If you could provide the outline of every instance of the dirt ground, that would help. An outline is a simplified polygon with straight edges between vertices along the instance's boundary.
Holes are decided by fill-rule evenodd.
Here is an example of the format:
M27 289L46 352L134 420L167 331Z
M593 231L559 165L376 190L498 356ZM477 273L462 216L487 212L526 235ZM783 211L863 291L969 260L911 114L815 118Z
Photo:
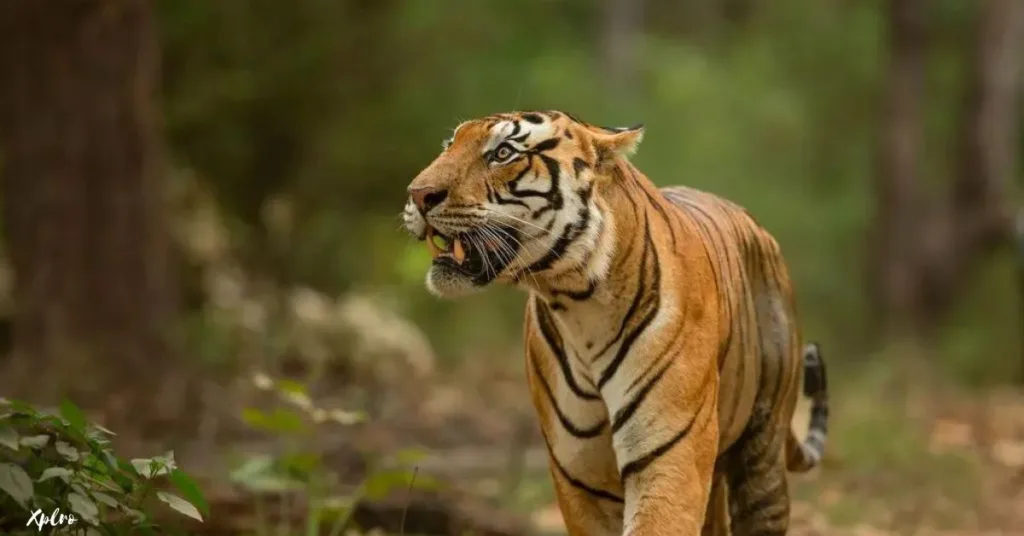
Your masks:
M888 374L865 374L833 382L829 444L821 467L792 479L792 535L874 536L879 535L1024 535L1024 393L1008 389L978 392L918 387L892 379ZM356 398L336 395L349 390L335 385L319 389L329 399L370 408L371 421L325 437L331 468L343 476L360 474L359 454L415 449L423 454L414 464L420 478L430 478L494 511L524 520L539 536L565 534L550 484L545 454L517 356L512 356L507 367L495 367L493 358L475 365L470 360L456 370L403 382L393 378L384 386L374 386ZM266 451L274 446L249 435L250 451ZM211 437L197 447L208 454L210 444L223 448L226 442ZM806 412L799 409L794 425L798 432L806 427ZM254 402L242 392L233 411ZM224 420L204 428L236 426Z
M1024 535L1024 394L1010 390L968 393L947 389L902 389L898 396L878 396L878 392L894 392L892 380L867 376L834 393L829 447L823 465L807 475L793 475L792 535L807 535ZM551 494L544 450L535 426L525 384L518 371L473 370L469 367L432 386L424 399L418 402L414 422L399 423L414 414L407 413L391 421L398 428L419 439L432 455L422 462L421 470L443 476L463 488L528 516L542 534L563 534L562 520ZM801 406L794 424L798 432L806 429L806 413Z

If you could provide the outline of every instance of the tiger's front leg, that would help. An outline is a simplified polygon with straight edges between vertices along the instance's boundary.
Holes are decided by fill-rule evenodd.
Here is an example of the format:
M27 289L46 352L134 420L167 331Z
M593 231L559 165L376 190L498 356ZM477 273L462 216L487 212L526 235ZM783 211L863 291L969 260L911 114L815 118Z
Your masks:
M652 366L649 374L640 376L638 381L625 383L620 387L611 382L602 390L609 409L615 451L625 492L624 536L700 535L709 499L719 439L717 410L718 394L718 376L712 361L693 370L691 359L679 357L666 364Z

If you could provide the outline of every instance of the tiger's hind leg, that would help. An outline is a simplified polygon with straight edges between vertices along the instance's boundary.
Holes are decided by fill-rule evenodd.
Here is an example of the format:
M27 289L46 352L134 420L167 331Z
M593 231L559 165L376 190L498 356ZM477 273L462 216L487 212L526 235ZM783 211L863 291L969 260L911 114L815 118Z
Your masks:
M782 454L786 436L785 430L775 424L769 416L769 412L755 408L755 412L742 436L724 454L730 518L732 534L736 536L774 536L785 535L788 529L790 502L785 461Z

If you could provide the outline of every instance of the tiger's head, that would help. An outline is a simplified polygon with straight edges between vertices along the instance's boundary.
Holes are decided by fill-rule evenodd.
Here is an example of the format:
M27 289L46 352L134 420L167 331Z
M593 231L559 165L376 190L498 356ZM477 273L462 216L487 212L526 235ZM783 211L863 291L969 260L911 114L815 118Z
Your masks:
M530 285L574 270L597 280L607 272L611 242L602 238L611 235L612 222L601 194L617 160L634 153L643 136L643 127L608 128L591 125L559 111L504 113L464 122L456 128L452 137L444 141L442 153L410 183L403 218L405 228L418 239L425 240L434 260L426 276L427 289L441 297L457 298L495 282Z

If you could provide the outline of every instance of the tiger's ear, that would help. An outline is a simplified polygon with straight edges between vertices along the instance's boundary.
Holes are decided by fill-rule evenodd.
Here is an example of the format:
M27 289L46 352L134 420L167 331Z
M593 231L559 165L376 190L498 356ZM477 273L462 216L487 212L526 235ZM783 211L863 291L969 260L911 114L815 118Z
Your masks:
M597 152L598 165L610 163L617 157L628 158L636 152L643 138L645 130L643 123L630 127L610 128L601 126L594 136L594 141Z

